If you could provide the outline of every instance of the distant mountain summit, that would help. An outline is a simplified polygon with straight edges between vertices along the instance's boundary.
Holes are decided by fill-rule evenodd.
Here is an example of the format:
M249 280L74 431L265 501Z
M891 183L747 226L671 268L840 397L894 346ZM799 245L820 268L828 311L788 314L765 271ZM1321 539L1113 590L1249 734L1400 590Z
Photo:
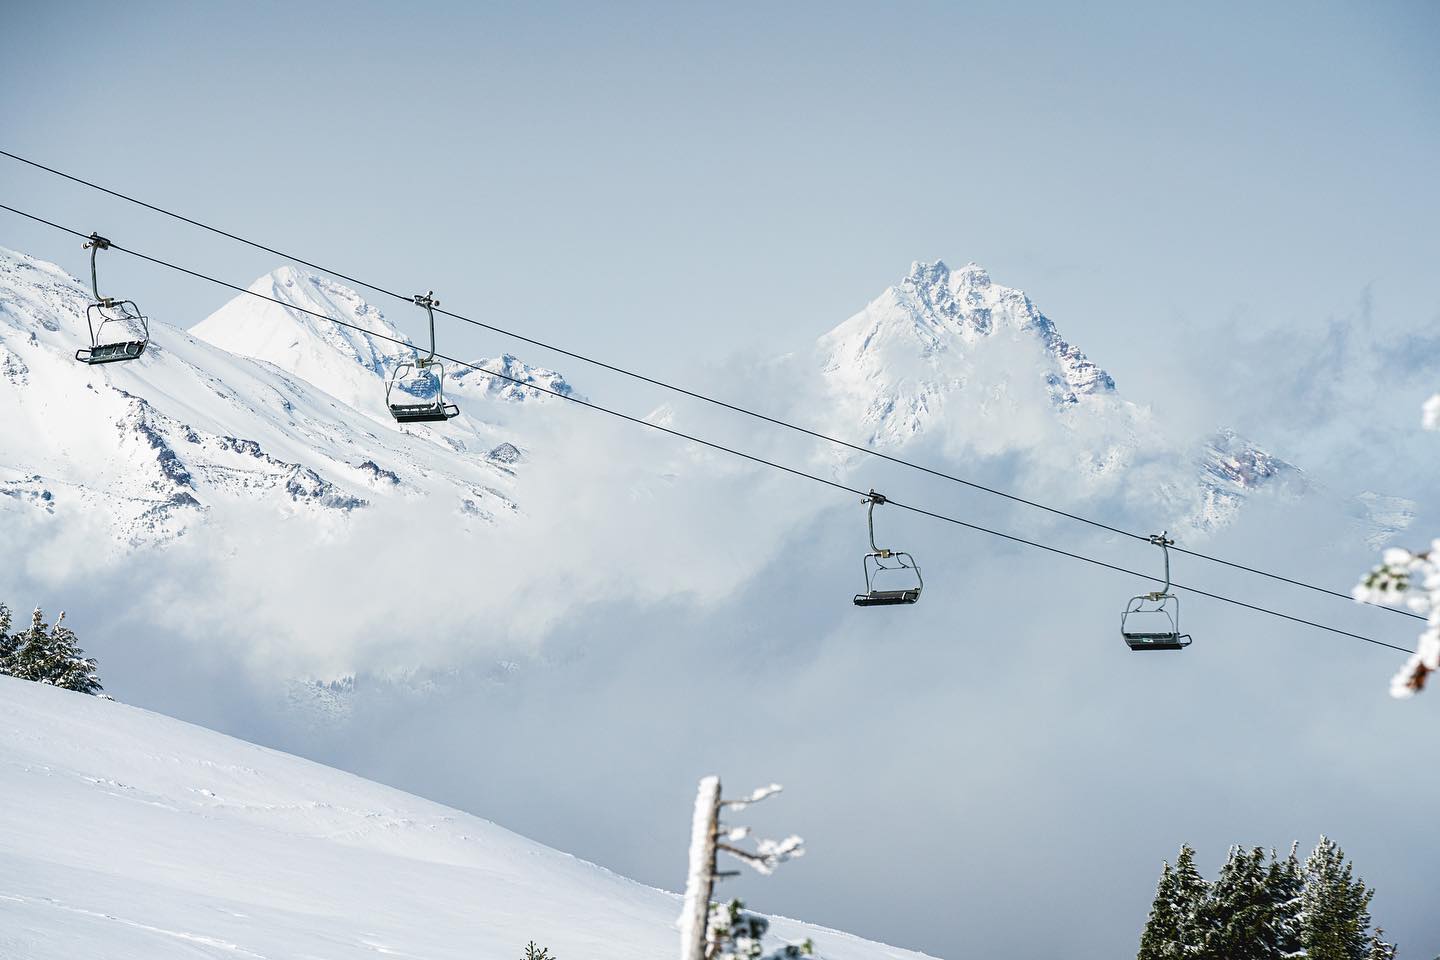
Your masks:
M1050 482L1061 478L1071 497L1079 498L1141 465L1164 468L1144 471L1154 495L1176 518L1203 528L1225 522L1250 491L1282 477L1299 476L1294 467L1225 429L1209 437L1175 438L1158 429L1148 409L1122 398L1111 375L1068 340L1022 290L997 284L983 267L972 262L955 271L938 261L913 263L907 275L817 342L831 430L888 449L924 442L940 445L948 459L1024 454Z
M1115 392L1112 377L1059 335L1055 326L1022 291L994 283L986 270L973 262L953 272L942 261L913 263L907 276L819 341L825 355L824 374L840 392L868 393L864 421L877 429L874 440L896 440L923 430L930 416L938 411L941 398L974 380L971 364L987 352L987 341L1003 341L1021 348L1001 358L1017 379L1034 374L1030 387L1043 386L1045 394L1054 404L1078 404L1082 398ZM1022 391L1028 384L1016 381L1014 388Z
M382 312L345 285L292 266L281 267L255 281L247 289L280 304L241 294L189 330L192 336L237 355L265 360L354 407L381 413L385 404L376 396L375 381L414 351L389 341L410 342L406 336L388 322ZM355 329L318 318L311 313L323 314L359 328ZM300 309L284 309L283 303Z
M396 364L428 350L428 344L418 347L386 318L383 312L346 285L288 264L257 280L247 289L269 300L241 293L188 331L197 338L234 354L266 361L350 405L388 421L382 383ZM458 394L472 389L502 400L519 402L544 396L521 385L527 382L564 395L572 391L564 377L555 371L529 365L508 353L499 358L477 360L474 365L499 376L490 376L480 370L449 364L446 388L455 387ZM420 307L410 307L418 319L425 317ZM319 318L316 313L342 321L344 325ZM455 321L441 317L436 322L452 325Z

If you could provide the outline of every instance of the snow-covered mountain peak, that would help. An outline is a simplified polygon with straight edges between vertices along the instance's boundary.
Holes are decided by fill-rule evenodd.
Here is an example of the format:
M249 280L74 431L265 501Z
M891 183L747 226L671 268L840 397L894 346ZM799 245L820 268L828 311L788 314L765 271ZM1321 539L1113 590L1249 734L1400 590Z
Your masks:
M386 319L382 311L344 284L287 264L254 281L248 290L275 303L242 293L190 330L195 337L236 354L267 361L359 409L379 410L375 380L413 351L390 340L410 341ZM342 321L348 326L322 319L316 313Z
M970 261L954 274L955 281L957 286L988 287L991 283L991 279L987 270L976 262ZM937 261L939 265L943 266L943 262Z
M267 361L355 407L382 419L388 417L383 408L383 388L376 383L417 351L409 345L412 341L388 321L383 312L345 284L287 264L252 283L248 290L268 299L241 294L190 330L194 336L232 353ZM529 364L506 353L499 358L474 360L476 368L447 364L447 389L453 387L459 396L471 391L496 399L515 402L545 397L520 385L530 383L566 396L573 390L561 373ZM336 324L313 314L344 321ZM415 306L416 320L425 315Z
M1114 392L1114 380L1080 350L1059 336L1055 326L1022 291L995 283L983 266L972 262L953 272L943 261L914 261L905 277L819 341L825 375L832 388L858 406L860 419L874 431L872 438L901 442L919 432L943 407L945 397L969 384L983 383L988 393L1000 388L1012 397L1034 394L1052 405L1075 405L1088 397Z
M484 391L487 395L511 402L523 402L551 399L546 394L527 389L520 384L532 384L552 393L567 396L574 394L573 388L561 373L529 364L506 352L498 358L478 360L474 367L461 367L453 372L452 377L457 389L463 391L468 388Z
M1088 477L1100 486L1143 459L1165 459L1176 476L1172 508L1186 513L1199 528L1225 522L1248 490L1299 474L1294 468L1232 433L1182 442L1154 431L1148 409L1120 398L1113 378L1078 347L1062 337L1055 325L1022 290L995 282L986 268L972 261L955 270L939 260L912 262L906 276L817 342L834 430L882 447L900 447L923 439L965 458L1019 454L1048 462L1036 476Z

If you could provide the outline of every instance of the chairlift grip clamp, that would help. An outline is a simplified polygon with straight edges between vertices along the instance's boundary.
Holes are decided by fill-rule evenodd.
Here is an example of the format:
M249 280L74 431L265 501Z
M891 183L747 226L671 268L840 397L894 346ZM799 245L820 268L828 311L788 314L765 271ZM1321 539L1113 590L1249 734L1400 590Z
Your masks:
M104 250L111 248L111 242L106 238L102 237L93 231L87 241L82 245L82 249L91 249Z

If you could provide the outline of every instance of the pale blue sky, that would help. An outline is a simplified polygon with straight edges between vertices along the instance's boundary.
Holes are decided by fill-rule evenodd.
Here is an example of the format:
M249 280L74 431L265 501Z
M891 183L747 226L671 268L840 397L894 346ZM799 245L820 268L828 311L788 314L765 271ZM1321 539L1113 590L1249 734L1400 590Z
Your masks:
M1325 429L1340 407L1383 404L1399 430L1416 433L1421 395L1389 396L1384 370L1436 368L1440 200L1440 3L591 5L167 4L9 4L0 27L0 145L405 292L433 288L447 307L681 381L712 359L797 351L902 276L913 259L979 260L1001 283L1021 287L1135 399L1198 431L1233 423L1325 481L1354 468L1332 451L1366 450L1365 483L1388 455ZM1432 723L1440 695L1399 711L1382 694L1390 666L1371 651L1328 644L1296 664L1298 633L1201 607L1195 617L1214 645L1188 653L1185 673L1051 644L1074 609L1089 623L1114 619L1114 584L1039 563L1020 568L1049 606L1014 585L1005 550L992 586L1046 628L1006 644L1007 609L940 594L882 649L842 612L817 615L833 685L795 716L745 715L716 749L732 779L782 777L793 787L776 822L814 838L815 853L789 876L744 888L775 908L951 956L1112 956L1132 945L1159 859L1194 841L1211 873L1227 842L1282 843L1332 829L1356 853L1409 957L1435 938L1430 854L1406 847L1424 828L1435 775L1405 770L1414 723ZM132 700L296 749L458 804L655 884L679 883L669 819L702 769L684 725L657 734L654 715L688 710L686 680L719 642L792 624L834 591L802 556L793 609L752 584L732 620L661 609L598 616L618 652L614 666L534 673L483 699L466 689L388 728L384 711L367 721L374 737L330 744L234 706L207 684L196 695L137 653L155 638L86 634ZM0 159L0 200L245 284L277 261ZM106 277L155 317L188 327L227 300L225 292L113 256ZM665 398L620 387L581 366L441 321L442 349L464 356L512 351L562 370L584 393L643 413ZM1299 546L1268 542L1263 526L1228 531L1216 551L1257 556L1337 584L1359 570L1322 564L1323 545L1344 519L1326 516ZM84 271L79 242L0 214L0 243ZM1097 878L1036 928L1026 891L1066 889L1072 872ZM984 566L989 554L929 531L924 555ZM654 740L645 770L619 770L605 749ZM920 814L870 831L898 791ZM1019 663L1043 678L1043 694L1011 696ZM492 761L494 773L452 764L451 741ZM596 641L589 621L559 630L562 651ZM853 548L851 530L822 529L811 538L827 551ZM624 801L587 815L578 782ZM375 301L412 334L421 330L416 308ZM510 722L524 729L476 745L473 733ZM1427 481L1383 491L1423 499ZM1419 454L1402 471L1410 481L1426 472ZM224 667L185 662L175 676ZM1134 784L1150 802L1129 808Z

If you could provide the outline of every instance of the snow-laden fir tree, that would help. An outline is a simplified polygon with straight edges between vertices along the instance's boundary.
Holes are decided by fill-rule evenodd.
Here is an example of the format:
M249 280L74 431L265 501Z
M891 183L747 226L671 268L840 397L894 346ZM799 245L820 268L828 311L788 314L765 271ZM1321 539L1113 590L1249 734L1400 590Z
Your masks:
M1288 855L1283 861L1272 852L1272 860L1267 872L1267 886L1275 919L1275 945L1280 956L1289 960L1299 960L1305 956L1302 938L1303 878L1297 852L1298 843L1293 843Z
M1138 960L1393 960L1396 948L1378 931L1371 933L1369 907L1373 893L1354 873L1341 848L1324 836L1302 866L1294 844L1284 860L1272 852L1268 858L1261 849L1233 848L1215 883L1207 884L1194 867L1193 850L1184 845L1174 867L1165 864L1140 944Z
M1301 915L1301 939L1307 960L1367 960L1371 947L1369 905L1375 891L1366 888L1363 880L1354 878L1353 869L1340 847L1323 834L1317 846L1305 862L1303 874L1304 885Z
M1248 850L1237 846L1231 848L1229 855L1199 912L1199 925L1203 932L1202 948L1197 955L1208 960L1281 960L1277 934L1278 922L1274 899L1267 883L1269 875L1264 851L1258 847Z
M1201 914L1207 895L1207 885L1194 865L1195 850L1184 844L1173 868L1168 862L1164 863L1149 918L1142 934L1137 960L1177 960L1196 956L1204 941Z
M745 910L742 900L734 899L728 904L711 904L707 933L706 960L798 960L813 954L813 943L808 939L800 944L787 944L766 955L763 940L769 928L769 919Z
M4 604L0 602L0 675L9 675L9 663L19 645L19 640L8 633L12 622L10 609Z
M1391 680L1391 694L1397 697L1408 697L1422 690L1430 673L1440 670L1440 538L1436 538L1427 550L1416 552L1400 548L1384 550L1381 564L1373 569L1353 591L1357 600L1405 607L1427 618L1426 628L1419 636L1416 651ZM1440 431L1440 393L1427 400L1423 410L1422 424L1425 429Z
M1367 960L1396 960L1396 946L1383 938L1384 930L1377 928L1372 937L1369 951L1367 955Z
M97 672L95 660L85 657L75 634L65 624L63 611L52 626L45 623L42 609L34 609L30 628L8 638L4 647L11 650L2 663L4 672L15 677L88 694L99 694L103 688Z
M1142 932L1137 960L1168 960L1176 955L1182 927L1186 921L1176 897L1176 878L1170 865L1167 861L1162 863L1162 870L1149 916Z
M548 948L540 947L532 940L527 943L525 950L525 954L522 960L556 960L558 959L549 953Z

